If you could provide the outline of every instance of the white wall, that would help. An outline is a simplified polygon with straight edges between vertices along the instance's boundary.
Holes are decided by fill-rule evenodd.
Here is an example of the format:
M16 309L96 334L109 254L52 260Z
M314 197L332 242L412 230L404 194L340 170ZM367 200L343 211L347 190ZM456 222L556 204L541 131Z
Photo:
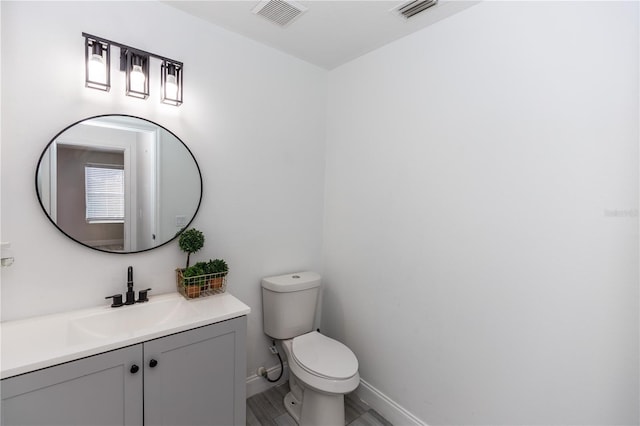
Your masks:
M361 377L427 424L638 424L638 406L638 89L639 3L555 2L485 2L329 72L324 249L325 298L322 328L348 344L359 357Z
M322 208L326 204L324 222L325 297L323 330L349 344L359 357L362 377L429 424L505 424L638 423L638 4L485 2L331 72L327 103L326 72L154 2L1 2L1 241L12 241L16 263L1 270L2 320L7 320L106 303L102 297L124 290L126 266L134 265L136 286L153 286L155 294L174 290L173 269L185 261L176 243L145 253L125 256L95 252L71 242L49 223L37 202L33 181L37 159L49 140L66 125L94 114L115 113L138 115L167 127L187 143L202 167L205 194L194 225L206 233L207 243L196 259L223 257L230 263L229 291L250 305L248 375L259 365L274 365L262 334L259 277L301 269L322 270ZM178 108L160 104L156 81L148 101L125 97L122 76L115 72L110 94L83 88L83 31L185 61L185 103Z
M153 251L130 255L107 254L87 249L68 239L51 225L37 202L34 183L37 158L51 138L70 123L96 114L121 113L147 118L173 131L190 147L201 168L205 187L201 208L193 224L207 236L204 249L192 257L198 260L223 257L231 267L227 289L251 307L248 335L248 370L251 375L258 365L272 366L278 362L267 350L267 341L262 332L260 277L296 270L320 268L323 198L326 71L223 30L157 2L2 2L2 50L1 241L11 241L16 260L13 266L2 269L2 320L8 320L65 310L105 304L104 297L125 290L127 265L133 265L136 288L153 287L153 294L175 291L174 267L182 266L186 258L175 242ZM152 76L151 97L145 101L124 96L124 76L117 71L118 57L112 59L112 90L108 93L84 88L83 31L179 60L184 61L184 104L177 108L159 103L159 75ZM160 62L151 62L158 74Z

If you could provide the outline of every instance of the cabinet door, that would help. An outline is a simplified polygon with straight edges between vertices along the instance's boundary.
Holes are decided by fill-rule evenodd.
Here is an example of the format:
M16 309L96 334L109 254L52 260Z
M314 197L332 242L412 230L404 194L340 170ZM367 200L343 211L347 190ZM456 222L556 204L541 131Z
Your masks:
M144 344L145 374L144 417L146 426L204 425L213 426L245 425L246 410L245 406L246 392L245 385L246 363L245 343L246 329L246 316L157 339Z
M142 425L142 345L136 345L2 380L2 402L1 406L3 426L15 426L20 425L41 426ZM139 366L137 373L132 373L131 368L134 364Z

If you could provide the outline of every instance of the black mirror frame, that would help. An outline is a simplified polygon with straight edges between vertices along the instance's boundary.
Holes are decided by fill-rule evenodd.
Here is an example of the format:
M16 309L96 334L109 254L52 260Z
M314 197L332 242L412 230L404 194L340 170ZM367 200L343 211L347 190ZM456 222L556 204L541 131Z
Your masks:
M191 224L195 219L199 211L202 202L203 192L203 184L202 173L198 163L195 157L187 145L176 135L165 127L145 118L126 114L103 114L85 118L77 121L67 126L56 134L47 144L43 150L36 165L35 176L35 189L38 201L46 217L60 232L71 240L81 245L102 253L121 255L140 253L156 249L170 243L176 239L184 230L188 229ZM111 116L127 117L142 120L156 126L172 135L183 145L193 160L198 172L200 187L200 196L195 210L189 222L179 231L173 237L159 245L141 250L124 252L103 250L99 248L88 245L72 237L56 224L46 210L42 201L38 185L38 174L42 160L50 146L59 136L72 127L88 120L104 117L113 117Z

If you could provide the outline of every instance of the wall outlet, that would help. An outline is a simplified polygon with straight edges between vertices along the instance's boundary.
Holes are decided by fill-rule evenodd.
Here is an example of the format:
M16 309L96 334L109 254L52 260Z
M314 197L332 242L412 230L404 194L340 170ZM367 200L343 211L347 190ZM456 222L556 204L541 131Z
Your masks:
M183 215L177 215L176 218L176 227L181 228L185 227L187 224L187 217Z

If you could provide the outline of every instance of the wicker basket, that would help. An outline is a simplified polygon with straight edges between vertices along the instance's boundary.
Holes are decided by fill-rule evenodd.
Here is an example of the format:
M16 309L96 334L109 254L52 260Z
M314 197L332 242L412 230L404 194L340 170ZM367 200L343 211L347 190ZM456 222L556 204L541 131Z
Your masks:
M185 298L189 299L208 296L215 294L224 293L226 290L226 278L227 272L199 275L198 276L186 277L183 276L183 269L176 269L176 279L178 290Z

